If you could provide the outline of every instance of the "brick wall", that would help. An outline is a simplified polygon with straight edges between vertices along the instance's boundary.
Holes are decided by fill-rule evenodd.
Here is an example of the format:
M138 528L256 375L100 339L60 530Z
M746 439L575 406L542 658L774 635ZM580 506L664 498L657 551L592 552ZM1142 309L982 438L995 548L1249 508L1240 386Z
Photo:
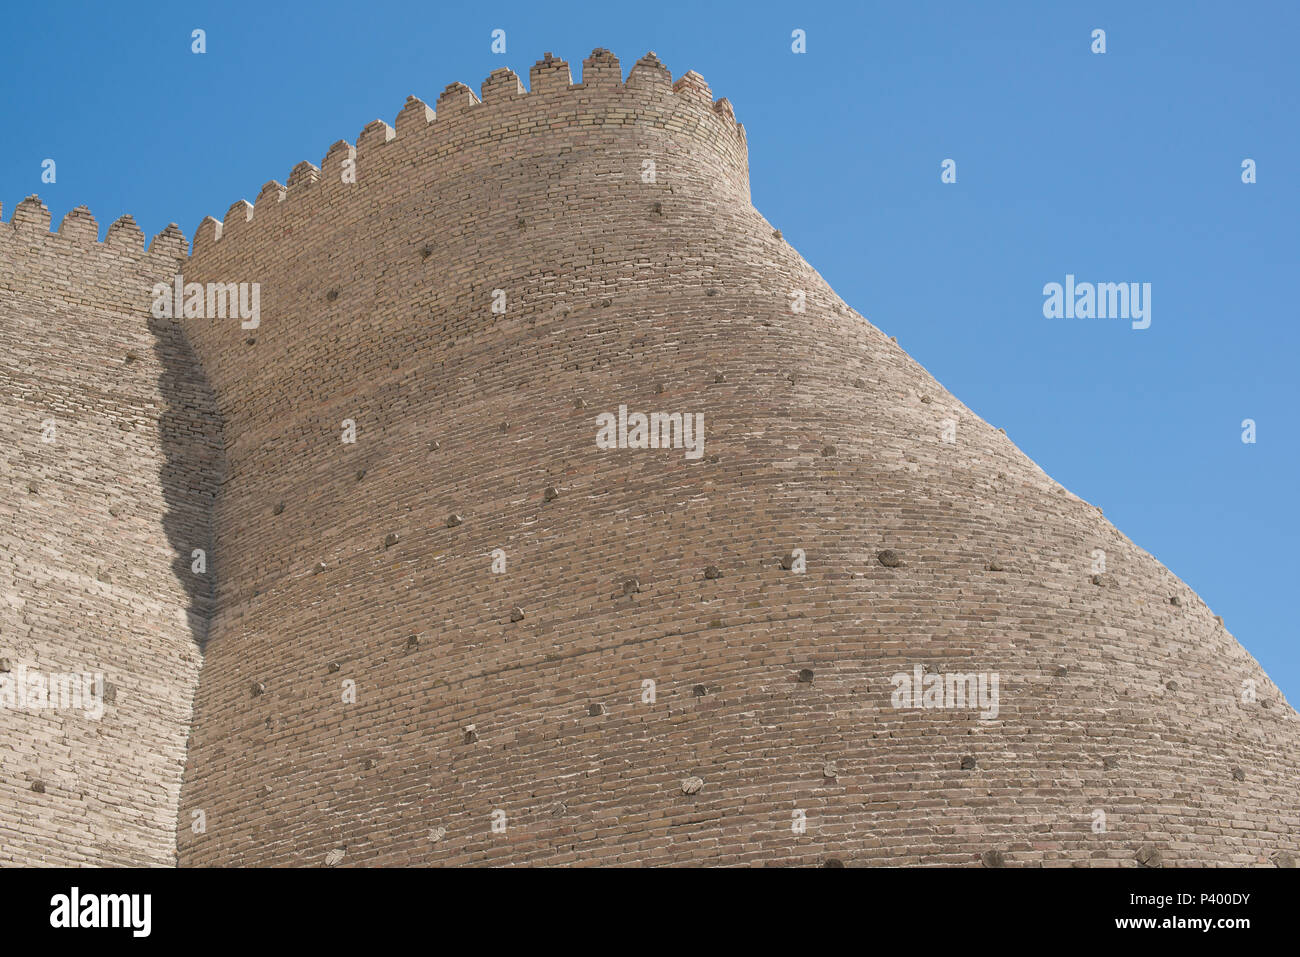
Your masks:
M141 232L127 216L110 227L101 245L95 221L84 208L74 209L52 235L49 212L31 197L0 228L0 657L0 676L14 687L19 677L98 673L105 684L53 708L0 703L0 864L97 865L174 865L175 825L191 706L201 659L199 646L210 610L209 580L191 573L192 549L209 549L209 518L219 472L220 436L211 395L177 325L150 319L151 286L171 278L186 248L175 226L159 235L146 253Z
M217 504L218 604L198 697L181 811L182 864L324 864L475 863L1287 863L1300 848L1296 713L1195 594L948 393L894 343L844 304L750 204L743 132L694 73L673 84L654 60L642 60L624 85L615 59L595 54L574 86L562 61L539 61L527 92L504 70L487 79L481 104L457 83L430 110L418 100L311 164L199 228L187 280L262 283L262 326L249 332L230 319L186 325L216 390L228 437L228 478ZM998 673L1002 708L993 722L970 710L895 710L892 674L930 671ZM706 451L598 449L596 416L618 410L704 414ZM794 547L806 552L806 574L780 566ZM183 826L196 809L207 817L202 834ZM505 551L506 572L492 573L494 549Z

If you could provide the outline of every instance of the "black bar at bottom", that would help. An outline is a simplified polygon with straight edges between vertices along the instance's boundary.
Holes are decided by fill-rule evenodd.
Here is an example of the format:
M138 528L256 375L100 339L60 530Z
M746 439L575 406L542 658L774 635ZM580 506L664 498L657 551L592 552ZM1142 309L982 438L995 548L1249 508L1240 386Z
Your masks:
M1220 945L1295 937L1300 870L1096 869L849 869L810 873L788 870L711 872L682 869L571 869L538 875L526 869L372 870L344 868L306 870L187 869L173 870L4 869L0 876L7 949L27 941L43 944L76 935L82 944L96 937L130 946L155 941L204 946L338 946L350 940L371 944L398 935L451 945L461 932L479 936L483 944L504 930L583 946L572 935L617 921L646 945L682 943L691 926L725 935L747 930L829 941L845 933L865 947L886 942L890 928L935 941L994 944L1008 936L1034 935L1041 942L1132 939L1183 943L1195 936Z

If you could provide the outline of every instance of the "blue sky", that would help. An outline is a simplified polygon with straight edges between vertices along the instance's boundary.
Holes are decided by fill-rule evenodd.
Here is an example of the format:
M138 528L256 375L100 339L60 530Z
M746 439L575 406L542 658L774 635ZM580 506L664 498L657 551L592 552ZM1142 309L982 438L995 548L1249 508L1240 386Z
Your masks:
M410 93L430 103L455 79L473 87L503 64L521 75L547 50L575 65L598 45L617 53L626 69L652 48L676 76L692 68L732 102L748 133L753 202L844 298L924 364L946 387L1197 590L1296 704L1300 702L1300 660L1295 641L1297 410L1296 266L1300 258L1300 116L1300 5L1292 3L745 3L343 3L15 4L6 8L0 196L7 219L18 199L37 191L59 221L69 208L86 203L103 229L129 211L150 236L173 220L191 237L198 224L306 159L318 164L333 140L350 140L376 116L391 123ZM1125 321L1044 319L1042 287L1069 273L1082 280L1151 282L1152 326L1136 332ZM207 30L207 54L189 52L194 28ZM491 53L490 32L507 30L507 54ZM1240 182L1244 158L1256 160L1258 183ZM41 183L41 162L57 161L57 184ZM807 32L807 54L789 50L794 28ZM956 160L957 183L940 183L940 164ZM1106 30L1106 53L1089 51L1094 28ZM1240 441L1245 418L1257 422L1257 443Z

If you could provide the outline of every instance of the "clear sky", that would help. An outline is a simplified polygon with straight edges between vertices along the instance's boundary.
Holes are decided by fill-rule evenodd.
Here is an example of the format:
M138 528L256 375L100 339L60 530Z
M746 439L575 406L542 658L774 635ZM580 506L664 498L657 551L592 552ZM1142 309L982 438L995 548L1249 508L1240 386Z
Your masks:
M1296 645L1297 573L1297 275L1300 201L1300 5L1293 2L908 3L462 3L138 3L8 3L4 12L0 194L7 219L22 196L39 192L58 222L70 207L87 204L102 229L129 211L150 237L172 220L191 238L198 224L307 159L318 164L334 140L354 138L376 116L391 124L410 93L432 104L445 85L458 79L474 89L493 68L508 66L523 77L545 50L579 65L594 46L612 49L627 69L654 49L676 77L693 68L732 103L748 134L753 202L843 298L901 344L952 392L1199 592L1296 704L1300 704L1300 656ZM1121 319L1045 319L1043 287L1069 274L1082 281L1151 283L1151 326L1138 331ZM206 30L207 53L191 53L191 30ZM492 54L490 33L506 30L506 54ZM791 52L794 29L806 30L807 53ZM956 161L956 183L941 183L943 160ZM56 160L56 184L40 181L46 158ZM1241 182L1246 158L1256 161L1257 183ZM1242 443L1244 419L1256 421L1256 443ZM1097 28L1105 29L1106 53L1091 52Z

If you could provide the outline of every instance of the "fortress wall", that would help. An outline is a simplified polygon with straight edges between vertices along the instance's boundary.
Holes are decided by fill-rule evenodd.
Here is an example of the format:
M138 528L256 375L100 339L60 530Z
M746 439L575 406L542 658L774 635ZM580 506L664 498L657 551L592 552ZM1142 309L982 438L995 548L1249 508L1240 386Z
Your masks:
M11 688L22 675L101 674L104 684L58 702L70 708L20 707L26 701L0 696L0 865L174 865L176 814L202 636L210 610L209 581L190 572L192 548L209 548L209 515L219 473L220 435L210 393L177 325L150 318L152 284L170 279L186 252L184 239L173 225L149 246L129 216L114 222L101 245L95 221L84 207L71 211L52 235L48 210L33 196L18 205L10 222L0 225L0 613L0 667ZM93 717L102 687L103 715Z
M481 105L456 84L430 110L412 99L394 125L371 124L355 146L356 184L339 181L346 142L258 196L199 228L187 280L262 283L261 327L246 332L233 319L186 322L227 424L228 478L216 507L218 603L196 708L180 817L204 810L206 831L179 830L182 864L318 864L340 849L345 863L1117 863L1286 863L1300 848L1296 712L1188 587L1043 472L840 299L749 203L743 134L693 73L672 84L655 62L642 61L622 86L616 60L597 54L573 86L561 61L539 62L527 93L503 70L488 78ZM974 710L895 710L890 677L920 664L931 670L999 673L1000 718L982 722ZM598 449L596 415L618 409L704 414L706 451ZM807 574L782 569L780 557L804 548ZM1107 574L1093 582L1093 550L1106 550ZM340 441L342 420L356 422L356 444ZM491 312L493 289L506 291L506 314ZM905 564L882 566L880 550L897 549ZM791 312L791 291L805 290L807 311ZM806 812L807 834L791 833L794 811ZM1258 701L1242 702L1242 681L1256 681ZM656 183L641 181L643 160L656 161ZM942 441L945 419L957 421L956 444ZM506 552L506 573L491 572L496 548Z
M431 111L418 100L290 176L200 227L191 259L175 226L150 244L125 216L99 244L95 220L79 208L51 235L48 211L32 197L0 229L0 484L0 670L103 673L110 698L98 722L78 710L0 710L0 864L169 864L220 864L322 863L333 850L348 864L489 863L1293 864L1299 847L1297 713L1197 596L955 399L894 343L845 305L749 203L743 131L695 73L675 82L649 57L623 82L617 60L598 51L573 85L562 60L534 66L528 94L506 70L484 83L481 102L454 83ZM262 321L150 318L151 288L180 269L188 282L260 282ZM1001 711L894 709L890 677L918 664L933 672L997 672ZM703 414L705 452L598 448L597 416L618 409ZM204 634L210 638L185 761L185 741ZM792 547L807 552L806 575L781 567ZM190 573L192 548L208 550L209 574ZM339 441L342 419L355 421L357 442ZM356 183L338 176L355 157Z

